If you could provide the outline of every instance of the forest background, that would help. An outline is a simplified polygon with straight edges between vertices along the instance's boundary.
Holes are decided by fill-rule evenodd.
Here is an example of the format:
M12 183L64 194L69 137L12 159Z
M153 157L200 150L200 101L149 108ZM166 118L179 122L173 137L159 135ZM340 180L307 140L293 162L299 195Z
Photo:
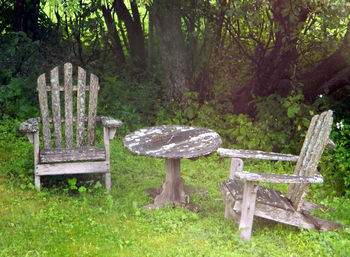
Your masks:
M122 134L146 126L169 123L197 125L214 129L223 137L226 146L282 152L297 154L311 116L324 110L331 109L335 111L335 125L332 135L338 146L327 166L329 183L340 194L350 193L349 156L350 113L348 109L350 84L350 3L344 0L251 1L209 0L100 1L68 0L20 0L10 1L2 0L0 4L0 120L17 119L22 120L39 116L36 88L36 79L40 74L68 61L83 67L99 76L101 85L98 113L121 119L125 124Z

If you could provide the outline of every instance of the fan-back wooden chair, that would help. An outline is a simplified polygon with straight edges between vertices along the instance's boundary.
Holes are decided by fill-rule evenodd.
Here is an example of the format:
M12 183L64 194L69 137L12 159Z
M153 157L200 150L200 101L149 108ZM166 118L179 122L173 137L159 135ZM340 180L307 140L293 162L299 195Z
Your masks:
M39 98L41 117L30 119L20 125L20 131L26 133L30 142L34 144L35 187L40 190L40 177L48 175L99 173L105 174L105 185L107 190L111 190L110 157L109 140L113 139L117 128L123 125L121 121L112 119L105 117L96 117L99 86L99 81L97 76L93 74L90 75L90 84L86 85L86 71L82 68L78 66L77 85L73 85L73 68L71 62L64 64L64 83L60 85L59 76L59 68L56 67L50 71L50 83L48 86L45 73L39 76L37 82L37 89ZM96 121L102 122L104 129L104 147L95 147L95 133ZM42 132L43 149L39 147L40 143L39 134L40 129ZM65 124L64 129L64 141L62 138L62 125ZM76 141L72 140L74 135L73 130L76 131ZM86 106L88 106L87 116L86 114ZM76 116L72 115L76 109ZM73 107L73 103L76 103L76 108ZM51 138L51 133L53 133L53 141ZM87 121L87 128L84 126ZM38 126L40 122L43 126Z
M230 177L221 184L221 189L225 203L225 217L228 219L234 219L239 223L240 237L245 241L250 240L254 215L264 218L303 228L312 228L320 230L330 230L341 225L309 215L311 210L325 207L304 201L306 193L311 183L323 183L323 177L317 170L318 163L324 150L325 146L334 147L334 143L329 138L333 120L332 115L332 111L327 111L313 117L310 124L308 131L299 156L275 153L268 153L260 151L238 150L219 148L217 153L223 157L231 157ZM241 158L248 158L272 160L297 161L293 175L272 174L260 173L252 173L243 171L243 162ZM259 182L284 183L291 184L285 197L280 191L259 187Z

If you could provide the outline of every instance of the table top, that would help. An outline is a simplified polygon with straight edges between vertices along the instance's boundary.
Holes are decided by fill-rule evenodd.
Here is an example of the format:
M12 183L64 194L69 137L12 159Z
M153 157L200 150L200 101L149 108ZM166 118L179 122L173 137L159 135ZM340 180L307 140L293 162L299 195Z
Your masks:
M222 142L220 136L212 130L203 128L178 125L164 125L162 126L151 127L138 130L126 136L123 141L124 147L134 153L141 155L159 158L175 159L186 158L194 158L208 155L218 149Z

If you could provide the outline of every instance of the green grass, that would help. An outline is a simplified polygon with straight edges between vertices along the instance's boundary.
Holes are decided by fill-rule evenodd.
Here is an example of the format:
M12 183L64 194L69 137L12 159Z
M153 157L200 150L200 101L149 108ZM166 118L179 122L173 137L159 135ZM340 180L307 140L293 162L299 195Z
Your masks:
M251 242L243 243L238 237L238 227L236 223L224 219L224 205L218 184L228 177L229 169L229 159L221 159L215 155L208 158L201 158L195 161L183 160L181 170L185 183L198 187L205 187L209 192L205 195L197 194L191 195L191 201L200 206L201 212L194 213L182 208L166 208L152 212L139 208L153 201L142 190L162 184L165 175L164 160L135 156L124 149L120 138L111 142L112 189L110 193L101 188L99 183L78 179L77 185L87 187L86 192L80 193L76 190L70 189L66 178L56 184L51 182L50 188L44 186L41 192L21 186L22 180L2 176L0 183L0 256L350 256L350 228L329 232L319 232L300 229L278 223L255 218ZM317 214L322 217L345 224L350 225L350 199L330 196L322 186L314 186L309 194L314 202L323 203L334 209L330 212ZM248 162L247 170L268 171L272 169L283 170L291 167L279 163L261 162ZM285 190L285 185L278 185L278 189Z

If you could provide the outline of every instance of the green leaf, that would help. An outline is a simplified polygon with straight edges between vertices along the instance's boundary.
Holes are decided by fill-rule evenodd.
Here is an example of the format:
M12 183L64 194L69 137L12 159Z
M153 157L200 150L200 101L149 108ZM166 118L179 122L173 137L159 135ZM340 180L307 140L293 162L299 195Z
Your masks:
M83 193L87 191L86 187L82 186L80 186L78 190L80 192L78 193Z

